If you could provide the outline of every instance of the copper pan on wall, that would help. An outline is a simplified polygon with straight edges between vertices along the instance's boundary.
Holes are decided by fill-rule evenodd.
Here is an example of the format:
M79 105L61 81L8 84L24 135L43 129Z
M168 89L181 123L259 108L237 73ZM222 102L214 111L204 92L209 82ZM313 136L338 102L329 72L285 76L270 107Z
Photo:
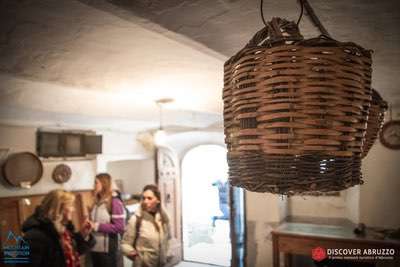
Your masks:
M5 181L10 185L16 187L29 188L40 180L43 174L43 166L41 160L34 154L30 152L18 152L10 155L4 162L2 166L2 175Z

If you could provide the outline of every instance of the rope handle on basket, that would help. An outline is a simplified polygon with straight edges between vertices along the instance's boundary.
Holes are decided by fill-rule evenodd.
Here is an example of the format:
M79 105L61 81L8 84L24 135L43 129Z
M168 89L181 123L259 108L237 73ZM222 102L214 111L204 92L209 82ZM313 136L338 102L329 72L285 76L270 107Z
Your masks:
M257 32L243 48L228 60L225 64L228 64L234 62L239 58L249 49L260 46L265 47L272 47L276 45L283 44L287 42L294 42L301 41L304 39L299 30L297 25L292 21L288 21L282 18L274 17L272 21L268 22L266 26ZM283 31L286 33L285 35L281 32Z
M296 23L297 27L298 26L303 16L304 10L305 8L307 12L307 13L310 18L311 22L318 28L321 33L321 35L326 37L330 39L332 39L331 35L329 33L323 25L314 11L308 0L298 0L300 4L301 10L299 17ZM268 26L269 28L269 23L266 22L264 17L263 10L263 0L261 0L260 3L260 11L262 20L267 29Z
M301 12L297 21L297 23L280 18L274 17L268 24L265 20L263 12L263 0L261 0L260 5L261 17L265 27L258 31L246 45L245 47L238 52L226 62L226 64L234 62L238 58L248 49L261 46L266 47L271 47L282 44L290 42L294 43L299 42L304 40L304 38L301 34L298 25L302 19L304 8L305 8L311 20L316 27L320 30L321 34L318 38L327 39L336 42L330 35L322 24L309 3L308 4L308 0L299 0L301 8Z
M292 21L288 21L285 19L274 17L270 22L266 23L266 25L263 29L259 30L247 44L244 48L249 48L257 46L264 46L271 47L278 44L283 43L290 41L293 42L300 41L304 39L299 30L298 26ZM287 33L284 36L283 32Z

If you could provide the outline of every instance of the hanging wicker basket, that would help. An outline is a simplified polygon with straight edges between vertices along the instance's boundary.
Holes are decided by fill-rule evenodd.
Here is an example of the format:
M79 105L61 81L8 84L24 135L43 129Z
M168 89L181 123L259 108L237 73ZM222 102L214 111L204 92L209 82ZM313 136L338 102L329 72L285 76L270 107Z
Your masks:
M223 93L225 134L228 151L229 177L232 185L243 187L252 191L286 194L296 194L304 192L317 192L338 191L361 183L361 157L364 147L368 118L371 102L371 52L353 43L343 43L324 36L307 40L303 40L295 23L275 17L265 28L257 33L243 49L225 63L224 72L224 89Z
M382 99L379 93L374 89L372 89L372 100L369 112L369 115L367 123L367 129L365 141L363 145L363 149L361 157L364 158L368 153L372 146L375 142L382 128L384 120L385 113L388 109L388 105L386 101Z

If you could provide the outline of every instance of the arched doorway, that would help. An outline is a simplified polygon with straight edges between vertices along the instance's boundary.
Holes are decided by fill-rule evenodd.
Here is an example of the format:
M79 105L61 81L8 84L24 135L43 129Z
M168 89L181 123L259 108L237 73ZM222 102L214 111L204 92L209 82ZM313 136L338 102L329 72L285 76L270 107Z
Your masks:
M230 236L231 226L230 220L231 216L229 207L232 203L230 197L240 200L243 208L243 194L235 194L234 190L230 188L227 182L228 174L228 168L226 158L227 150L223 146L217 145L199 145L188 151L183 158L182 163L182 226L183 248L183 260L188 261L211 264L221 266L229 266L233 265L232 258L232 245ZM243 217L243 209L238 211ZM233 216L236 222L238 216Z

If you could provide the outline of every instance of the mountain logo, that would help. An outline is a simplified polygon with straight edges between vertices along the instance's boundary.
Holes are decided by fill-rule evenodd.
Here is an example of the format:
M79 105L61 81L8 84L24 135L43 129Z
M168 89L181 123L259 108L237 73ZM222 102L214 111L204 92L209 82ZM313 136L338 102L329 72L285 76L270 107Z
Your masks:
M8 233L7 238L5 242L7 244L11 244L15 245L24 244L24 245L28 243L22 238L24 237L17 235L16 235L10 230Z
M23 237L15 234L14 232L10 230L7 235L7 237L2 248L3 252L3 263L7 264L28 263L30 262L30 248L29 244L25 241Z

